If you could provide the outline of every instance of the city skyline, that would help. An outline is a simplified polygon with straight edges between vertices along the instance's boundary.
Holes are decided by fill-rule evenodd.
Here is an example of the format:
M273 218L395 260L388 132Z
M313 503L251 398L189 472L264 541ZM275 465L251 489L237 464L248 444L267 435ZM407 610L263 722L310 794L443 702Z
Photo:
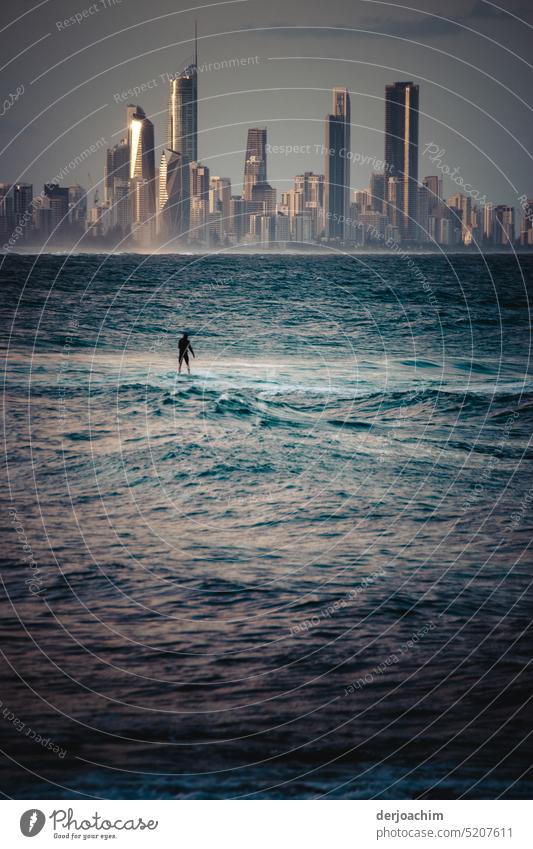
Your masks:
M419 184L419 85L413 81L388 83L385 89L383 161L373 156L374 167L367 188L355 191L350 181L350 163L361 157L351 144L350 94L346 86L335 86L332 93L332 111L324 117L324 145L315 144L315 152L323 155L323 175L308 170L293 176L292 187L281 193L267 181L267 154L272 153L306 153L308 148L268 145L266 128L248 128L242 190L233 195L230 177L213 175L205 163L191 155L198 152L198 76L197 37L195 31L195 58L169 83L166 147L155 144L154 125L140 104L126 104L125 138L107 150L103 180L103 204L99 200L99 182L87 191L94 189L94 203L85 213L87 233L97 240L112 234L119 244L148 249L189 242L210 247L246 242L267 247L291 242L325 244L334 242L346 248L370 247L386 242L445 246L479 244L504 246L519 237L520 245L532 247L531 200L522 196L518 217L513 206L484 203L478 207L470 196L457 192L448 196L438 175L426 175ZM46 184L35 209L34 226L44 237L52 232L51 221L63 240L68 226L82 224L83 214L71 212L72 198L83 208L81 186L61 188ZM10 183L1 183L0 225L4 244L10 244L9 231L22 217L10 195ZM307 195L311 181L322 181L322 193L310 203ZM56 219L61 197L64 223ZM435 145L428 144L422 153L428 154ZM161 152L158 171L154 159ZM19 244L28 241L27 230ZM220 194L220 181L226 188Z
M321 119L328 106L321 106L317 117L317 102L327 102L335 85L344 84L351 92L357 148L364 156L382 148L383 87L392 80L415 79L424 86L420 133L421 146L432 141L445 150L449 168L459 167L466 180L495 202L514 203L517 195L533 195L531 160L525 149L533 116L520 107L529 97L520 57L522 41L526 47L527 30L513 15L525 14L518 0L509 4L509 12L485 9L473 2L451 2L446 22L438 17L438 5L429 0L423 12L333 1L327 10L307 9L297 0L290 7L275 1L261 11L261 30L254 29L255 2L229 3L198 13L201 97L200 154L213 172L227 174L236 186L241 178L246 126L264 126L268 119L271 144L323 142ZM160 142L167 134L168 77L181 71L194 56L194 13L179 12L169 0L160 3L161 15L148 26L139 26L145 10L140 0L127 0L128 21L123 21L124 6L94 17L78 26L59 28L54 23L72 12L66 0L56 0L53 13L44 7L8 29L13 55L49 32L32 54L34 73L22 55L4 70L5 90L16 93L22 82L26 90L0 122L5 178L41 186L91 143L104 134L110 147L124 136L124 120L116 110L116 97L132 87L155 83L149 90L150 103L143 103ZM279 157L270 179L279 190L289 184L295 171L286 157ZM494 75L494 45L508 43L511 36L516 49ZM352 183L355 190L367 187L371 170L363 163L352 164ZM112 48L106 63L95 62L99 36ZM312 146L300 170L323 170ZM98 152L89 171L102 174L104 152ZM88 187L86 169L80 168L74 181ZM279 58L292 56L296 40L301 59ZM71 55L68 77L64 78L65 58ZM331 61L312 57L339 57ZM244 65L235 60L252 59Z
M194 22L194 59L184 61L180 72L159 76L168 86L165 144L156 144L155 125L135 99L126 104L126 123L119 143L107 148L103 180L103 203L100 199L100 180L85 191L77 184L61 189L61 180L49 181L32 205L32 220L20 231L22 197L32 196L32 185L0 183L0 230L5 250L47 237L56 243L76 236L79 241L101 242L146 250L191 244L208 248L241 243L272 248L290 244L335 244L348 250L384 244L433 245L440 247L533 245L531 198L518 196L519 208L503 203L491 203L475 189L441 159L447 153L432 141L424 145L423 156L454 183L465 190L448 193L439 174L427 174L419 181L420 85L412 80L389 82L385 85L383 129L383 160L360 152L352 144L351 97L347 85L332 87L332 107L323 120L324 144L268 144L269 127L248 127L242 184L228 176L215 175L199 155L199 73L198 44L198 24ZM303 169L286 181L276 176L268 183L267 155L307 155L312 147L323 159L323 173ZM351 181L351 163L373 163L367 187L357 190ZM114 96L118 105L132 96L151 91L159 83L155 79ZM93 192L93 204L88 208L87 197Z

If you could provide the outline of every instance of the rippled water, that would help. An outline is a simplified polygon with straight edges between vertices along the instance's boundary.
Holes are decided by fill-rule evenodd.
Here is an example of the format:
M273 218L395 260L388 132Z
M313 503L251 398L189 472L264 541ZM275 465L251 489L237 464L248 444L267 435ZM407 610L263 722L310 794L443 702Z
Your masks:
M533 257L416 256L410 268L401 257L377 256L7 257L2 272L6 360L7 499L2 514L4 540L0 730L2 791L17 797L276 797L381 798L530 796L531 659L531 436L533 390L528 305ZM176 374L177 338L186 329L196 351L192 377Z

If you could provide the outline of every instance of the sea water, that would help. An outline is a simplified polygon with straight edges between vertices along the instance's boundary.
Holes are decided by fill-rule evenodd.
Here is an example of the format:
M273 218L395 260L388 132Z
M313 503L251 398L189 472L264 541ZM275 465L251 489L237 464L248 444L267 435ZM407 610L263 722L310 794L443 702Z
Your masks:
M1 274L5 358L6 499L1 513L4 538L0 733L3 785L14 797L375 798L529 796L530 684L526 666L531 654L531 459L532 389L529 308L533 257L415 255L410 263L385 254L352 256L7 256ZM178 338L187 330L194 350L191 375L177 373Z

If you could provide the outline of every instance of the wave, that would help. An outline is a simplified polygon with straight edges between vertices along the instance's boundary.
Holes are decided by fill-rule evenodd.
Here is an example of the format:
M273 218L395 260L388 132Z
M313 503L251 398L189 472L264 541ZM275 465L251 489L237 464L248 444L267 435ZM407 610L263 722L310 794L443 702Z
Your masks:
M120 386L116 391L119 404L142 401L155 408L180 408L190 411L195 405L201 407L202 416L209 418L223 416L248 417L252 416L280 418L284 421L293 421L296 426L303 421L321 418L333 425L345 424L349 426L369 427L369 420L386 422L398 418L427 420L429 415L482 420L486 418L496 425L510 417L523 422L531 420L533 412L533 393L518 389L510 391L464 391L436 388L404 390L349 392L341 387L336 393L328 389L320 396L315 387L310 393L303 387L286 391L266 392L259 388L242 386L232 389L208 388L196 382L177 389L172 389L134 383Z

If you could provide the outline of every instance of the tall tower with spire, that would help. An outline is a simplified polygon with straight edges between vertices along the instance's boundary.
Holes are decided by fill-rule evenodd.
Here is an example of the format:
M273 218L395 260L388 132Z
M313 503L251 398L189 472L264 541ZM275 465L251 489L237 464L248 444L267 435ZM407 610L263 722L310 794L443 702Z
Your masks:
M198 87L197 82L198 72L197 25L195 21L195 40L194 61L181 72L178 77L170 82L170 88L168 112L167 148L178 152L189 161L197 161L198 157Z

